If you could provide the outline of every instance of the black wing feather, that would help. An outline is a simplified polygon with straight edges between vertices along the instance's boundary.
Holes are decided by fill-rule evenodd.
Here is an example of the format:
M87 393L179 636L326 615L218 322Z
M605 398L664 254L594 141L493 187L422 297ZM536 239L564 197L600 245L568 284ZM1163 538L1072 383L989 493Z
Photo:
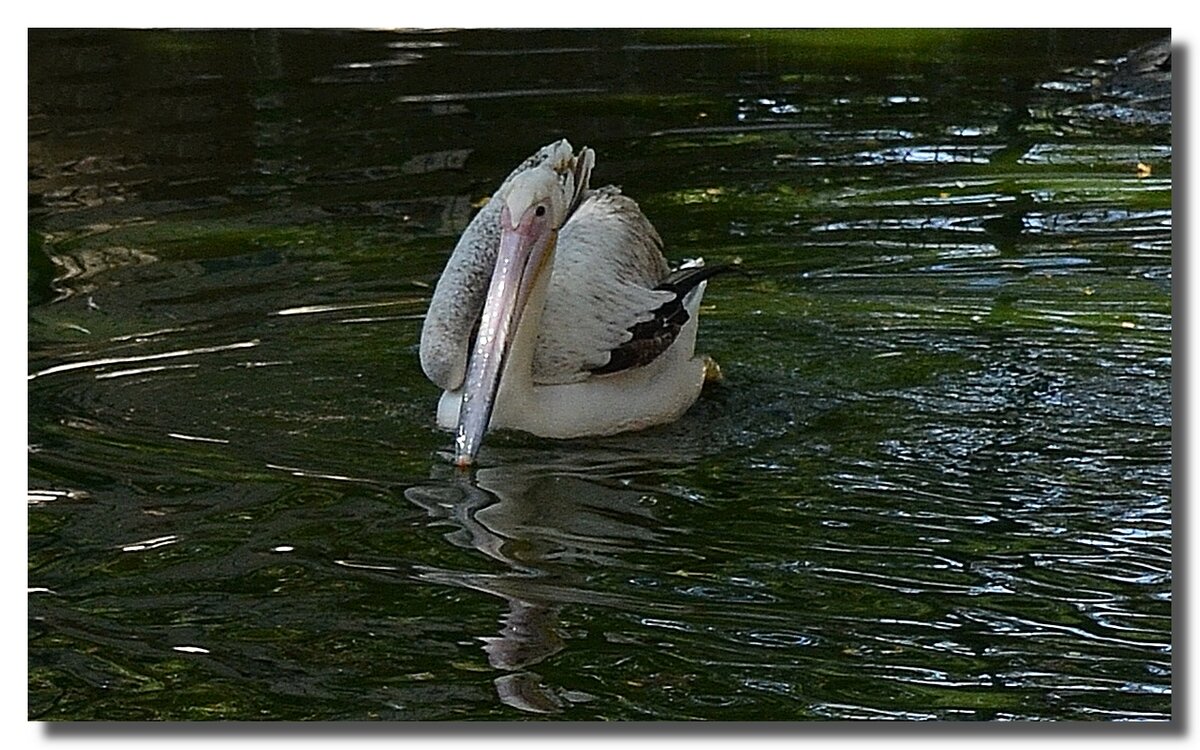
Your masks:
M683 301L695 287L715 275L740 269L732 264L711 266L697 266L681 269L671 273L654 289L674 293L675 297L655 310L652 318L628 328L632 335L631 339L610 351L610 359L605 365L589 370L594 374L600 375L613 373L642 366L651 362L668 349L690 318Z

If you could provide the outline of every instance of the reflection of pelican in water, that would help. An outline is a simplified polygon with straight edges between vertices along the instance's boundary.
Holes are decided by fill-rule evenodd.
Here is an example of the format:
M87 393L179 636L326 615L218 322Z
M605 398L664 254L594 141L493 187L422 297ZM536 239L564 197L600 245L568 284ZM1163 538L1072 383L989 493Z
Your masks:
M561 607L571 602L610 603L615 597L588 590L576 569L582 560L590 566L604 565L609 556L634 546L645 546L659 539L651 512L641 504L642 494L634 490L615 489L577 476L521 467L508 466L477 471L474 482L462 476L408 489L404 495L434 516L452 521L458 528L445 536L452 544L476 549L511 568L509 572L495 574L428 569L420 574L421 579L482 591L502 598L509 603L499 634L481 637L490 666L505 672L494 681L502 702L525 712L556 713L568 702L587 700L590 696L552 689L540 684L541 677L527 669L562 651L567 645L559 624Z
M707 279L728 267L704 267L700 261L671 272L661 251L661 239L635 202L613 187L591 190L588 181L596 158L589 148L574 154L569 142L562 140L544 147L516 168L465 230L437 285L422 329L420 360L427 376L445 391L438 406L438 425L457 430L455 462L462 466L472 463L488 428L512 428L551 438L608 435L674 421L695 402L712 367L710 359L693 355L699 310Z

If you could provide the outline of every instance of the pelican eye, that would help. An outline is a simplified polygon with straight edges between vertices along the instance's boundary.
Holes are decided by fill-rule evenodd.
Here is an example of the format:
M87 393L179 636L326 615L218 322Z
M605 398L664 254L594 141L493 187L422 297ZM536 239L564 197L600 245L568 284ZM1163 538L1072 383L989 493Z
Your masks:
M545 215L547 209L542 205L538 205L535 211L535 215L540 217Z

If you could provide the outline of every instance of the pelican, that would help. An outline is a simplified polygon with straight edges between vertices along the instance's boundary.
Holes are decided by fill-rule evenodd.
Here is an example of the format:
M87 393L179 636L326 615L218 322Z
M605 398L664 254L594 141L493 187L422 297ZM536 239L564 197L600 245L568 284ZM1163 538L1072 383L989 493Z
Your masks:
M509 175L469 224L459 240L435 288L423 326L419 357L426 376L443 391L436 413L439 427L456 431L454 463L463 468L473 462L487 430L514 429L549 438L572 438L637 430L677 420L696 400L715 363L694 353L699 309L708 278L728 268L694 261L672 272L663 256L661 238L635 202L613 186L593 189L588 185L596 155L586 147L576 153L565 138L540 149Z

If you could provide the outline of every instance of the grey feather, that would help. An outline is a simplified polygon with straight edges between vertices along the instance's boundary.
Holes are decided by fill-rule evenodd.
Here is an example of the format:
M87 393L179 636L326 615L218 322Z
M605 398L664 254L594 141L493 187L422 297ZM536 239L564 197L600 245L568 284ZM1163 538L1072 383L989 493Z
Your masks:
M478 212L460 238L436 286L424 321L420 345L420 358L423 370L429 379L444 390L455 390L461 385L465 376L472 330L481 313L499 248L501 201L492 199Z

